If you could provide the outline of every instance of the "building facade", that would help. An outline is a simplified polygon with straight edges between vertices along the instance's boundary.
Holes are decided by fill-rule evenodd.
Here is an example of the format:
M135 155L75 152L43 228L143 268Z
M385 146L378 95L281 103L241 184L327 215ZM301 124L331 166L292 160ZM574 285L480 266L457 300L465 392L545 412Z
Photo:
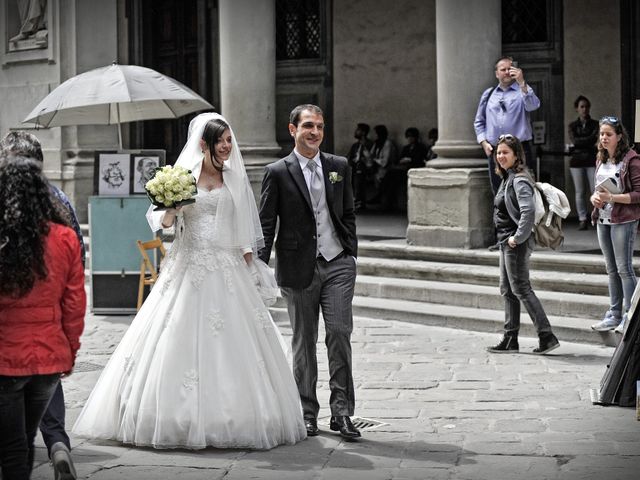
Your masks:
M573 99L582 93L592 101L592 116L617 115L633 131L636 98L640 98L639 25L640 9L633 0L543 0L535 3L522 0L353 0L348 2L337 0L38 0L45 8L38 28L22 35L21 0L0 0L0 133L25 127L20 121L58 84L77 74L112 63L144 65L178 79L202 95L232 122L255 184L259 184L263 166L291 148L287 127L288 113L295 104L312 102L324 108L327 126L325 149L344 155L349 149L356 123L386 124L391 138L401 147L406 127L416 127L424 134L433 127L439 128L438 159L429 168L411 173L408 210L410 243L478 247L490 239L490 197L485 160L475 138L472 124L480 93L495 82L494 62L503 52L516 58L543 104L531 117L545 131L540 142L540 175L573 195L564 148L568 123L574 119ZM116 126L75 126L37 130L45 151L46 174L70 195L82 219L86 220L86 204L93 187L93 151L118 149ZM178 157L190 116L180 119L131 123L124 130L124 148L166 149L169 162Z

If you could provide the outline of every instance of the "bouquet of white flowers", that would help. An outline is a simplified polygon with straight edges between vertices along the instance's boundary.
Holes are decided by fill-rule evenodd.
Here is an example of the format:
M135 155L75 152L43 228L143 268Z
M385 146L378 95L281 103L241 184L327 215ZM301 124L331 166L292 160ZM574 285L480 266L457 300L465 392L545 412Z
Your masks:
M145 184L145 190L152 203L156 206L155 210L163 210L169 208L173 208L195 202L194 196L197 194L196 181L190 170L180 166L166 166L156 169L155 175Z

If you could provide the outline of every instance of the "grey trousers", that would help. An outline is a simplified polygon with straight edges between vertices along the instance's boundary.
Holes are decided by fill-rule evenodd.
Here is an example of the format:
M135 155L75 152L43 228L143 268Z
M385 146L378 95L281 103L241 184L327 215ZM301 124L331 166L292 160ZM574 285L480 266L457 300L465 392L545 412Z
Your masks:
M528 240L512 248L505 244L501 244L500 253L500 291L505 300L505 324L504 329L507 334L517 335L520 327L520 301L524 305L535 326L538 335L551 332L551 327L541 303L531 287L529 276L529 261L534 245L534 239L532 234Z
M352 371L352 355L350 337L353 329L352 306L356 274L355 260L349 256L342 254L329 263L321 258L317 259L312 282L306 289L281 288L283 296L287 302L288 311L293 332L292 342L294 375L299 392L305 418L317 418L319 407L316 391L318 371L317 367L316 346L318 338L319 312L321 307L326 331L325 343L328 350L330 399L331 414L337 416L350 416L354 414L355 398Z

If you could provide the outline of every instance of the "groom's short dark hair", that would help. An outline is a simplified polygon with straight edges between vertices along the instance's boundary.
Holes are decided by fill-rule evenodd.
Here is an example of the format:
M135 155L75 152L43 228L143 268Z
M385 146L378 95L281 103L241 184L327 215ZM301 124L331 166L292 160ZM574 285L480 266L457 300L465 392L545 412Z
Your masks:
M303 104L297 106L291 111L290 118L290 123L297 127L301 114L304 110L308 110L316 114L324 116L322 110L318 106L311 104Z

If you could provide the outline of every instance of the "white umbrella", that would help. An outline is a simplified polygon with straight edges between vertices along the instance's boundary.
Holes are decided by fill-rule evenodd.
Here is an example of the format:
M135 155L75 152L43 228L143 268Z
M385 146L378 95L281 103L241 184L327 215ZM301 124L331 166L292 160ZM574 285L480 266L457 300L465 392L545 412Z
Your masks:
M176 118L200 110L213 109L213 106L193 91L181 83L152 69L133 65L114 65L98 68L75 76L62 83L43 99L23 121L43 127L96 124L109 125L118 124L119 144L122 149L121 123L144 120L170 118Z

